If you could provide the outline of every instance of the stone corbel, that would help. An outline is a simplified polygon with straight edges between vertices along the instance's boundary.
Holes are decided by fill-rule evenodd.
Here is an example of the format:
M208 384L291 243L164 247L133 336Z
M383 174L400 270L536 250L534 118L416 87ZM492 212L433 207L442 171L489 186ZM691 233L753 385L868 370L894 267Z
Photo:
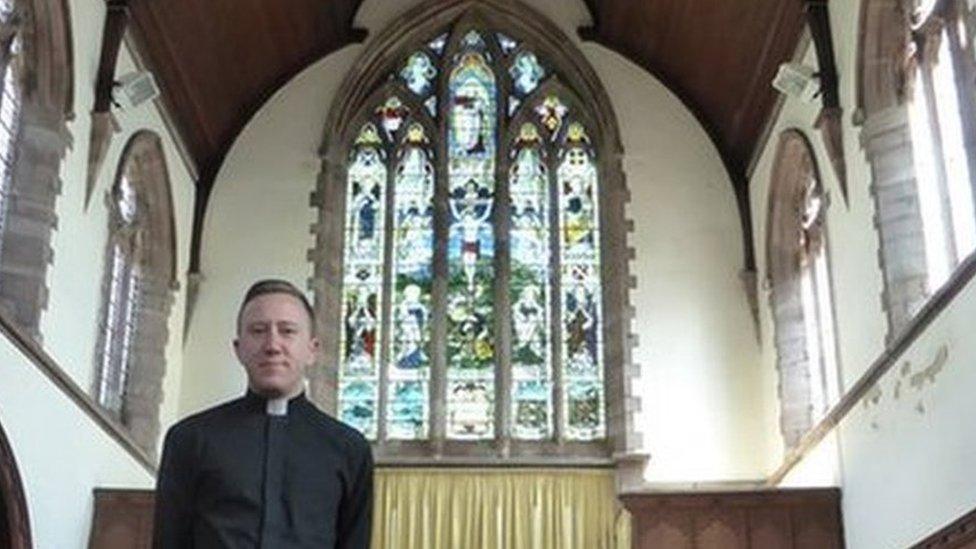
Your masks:
M645 469L651 458L650 454L646 452L627 452L623 453L615 453L612 458L615 466L615 482L616 492L618 495L638 491L645 484L643 476Z
M92 122L89 140L89 150L84 208L87 210L90 200L94 192L98 177L105 160L114 135L120 131L118 123L111 111L93 112L91 118Z
M204 279L204 275L199 272L189 272L187 275L187 283L184 320L183 333L183 341L187 342L188 331L191 324L198 298L200 287Z

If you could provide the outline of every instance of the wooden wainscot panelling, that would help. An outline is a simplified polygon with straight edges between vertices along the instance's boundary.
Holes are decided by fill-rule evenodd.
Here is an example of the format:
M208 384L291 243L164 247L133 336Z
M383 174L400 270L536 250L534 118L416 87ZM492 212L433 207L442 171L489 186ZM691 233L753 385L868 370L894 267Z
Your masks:
M152 490L100 489L94 489L95 506L89 549L147 549L151 547L152 537L154 496Z
M976 549L976 509L973 510L914 546L913 549Z
M844 547L840 508L840 491L836 489L792 489L740 492L649 493L624 495L620 498L633 517L633 548L638 549L666 548L671 549L838 549Z

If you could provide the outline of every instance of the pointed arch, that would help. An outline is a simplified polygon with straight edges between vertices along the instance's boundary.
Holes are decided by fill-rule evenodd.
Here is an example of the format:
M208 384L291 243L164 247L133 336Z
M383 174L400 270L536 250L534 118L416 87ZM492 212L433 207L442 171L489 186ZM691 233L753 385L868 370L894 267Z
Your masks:
M32 545L29 515L24 491L12 448L0 424L0 546L12 549L30 549Z
M325 324L321 337L328 362L312 376L312 396L328 411L360 417L376 441L374 449L380 461L424 460L435 457L489 463L530 461L544 455L556 460L597 462L637 452L641 443L633 421L640 402L631 389L637 370L630 362L631 348L627 232L624 205L629 198L620 162L622 150L611 103L594 72L573 42L541 15L519 3L490 0L468 0L421 4L377 36L340 88L326 121L322 146L323 168L313 202L319 209L315 248L310 253L316 270L312 283L320 318L346 320L348 310L362 310L342 289L349 271L340 254L349 230L341 225L350 203L348 165L369 117L386 93L418 96L407 107L430 119L431 160L435 179L430 295L432 344L422 356L430 377L395 377L390 365L356 378L339 375L346 327ZM512 369L517 320L510 314L519 298L508 291L513 286L510 172L517 133L512 125L530 123L543 133L551 230L546 238L553 257L537 274L556 282L545 303L547 316L540 329L553 331L551 364L558 364L563 342L556 336L569 329L559 310L579 315L574 326L587 326L573 340L573 350L599 357L587 390L576 390L574 375L555 368L538 380L553 387L547 398L555 403L550 429L515 428L518 420L544 414L543 398L533 400L539 385L516 395L518 372ZM600 187L573 187L592 208L595 223L583 222L575 230L591 239L599 260L593 263L587 305L561 294L557 209L561 195L555 181L560 151L585 146L581 159ZM397 397L385 391L392 379L417 385L411 394L430 405L423 413L431 428L412 440L393 440L384 426ZM387 262L380 266L384 282L376 287L377 302L387 303L377 319L378 364L393 365L388 345L393 304L387 297L394 285ZM452 68L468 62L475 76L479 62L490 68L495 83L477 88L473 79L461 99L450 100ZM533 110L552 94L565 99L560 128L546 130ZM356 411L341 405L339 395L352 381L379 386L354 398ZM592 406L600 420L591 429L568 430L568 425ZM457 421L459 406L446 397L464 390L465 419ZM512 63L526 52L532 54L516 82ZM391 174L387 203L392 206L396 192L395 178ZM466 344L479 357L464 362ZM475 229L470 232L459 224L467 218ZM544 66L545 78L530 72ZM387 219L394 220L394 208L387 208ZM464 128L482 128L478 136Z
M97 401L126 427L140 446L150 454L154 454L160 427L158 413L162 397L162 380L165 373L165 350L168 337L168 320L177 279L176 264L175 227L169 177L159 136L149 131L140 131L133 135L123 150L114 185L106 198L109 209L109 226L103 286L103 304L95 357L97 374L93 393Z

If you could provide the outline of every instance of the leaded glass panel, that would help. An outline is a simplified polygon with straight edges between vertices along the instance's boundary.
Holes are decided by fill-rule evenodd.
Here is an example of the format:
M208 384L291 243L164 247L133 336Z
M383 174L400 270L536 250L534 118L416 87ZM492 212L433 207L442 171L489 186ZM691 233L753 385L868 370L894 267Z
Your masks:
M483 38L472 30L465 37L449 80L448 149L448 182L450 217L448 243L448 309L447 352L448 360L447 437L461 439L484 439L494 437L494 329L492 284L495 248L492 219L495 196L496 94L495 77L485 58Z
M347 193L344 284L342 299L341 363L339 375L340 383L341 419L361 430L370 439L376 438L379 370L379 345L381 333L383 243L385 238L385 202L387 171L382 143L375 125L368 122L361 130L353 148L347 173Z
M599 266L600 268L598 213L596 185L598 176L588 137L582 125L575 122L569 125L560 153L561 159L556 175L560 197L559 228L561 264L561 290L563 378L567 388L564 392L566 414L565 435L572 440L590 440L604 437L605 430L603 402L602 323Z

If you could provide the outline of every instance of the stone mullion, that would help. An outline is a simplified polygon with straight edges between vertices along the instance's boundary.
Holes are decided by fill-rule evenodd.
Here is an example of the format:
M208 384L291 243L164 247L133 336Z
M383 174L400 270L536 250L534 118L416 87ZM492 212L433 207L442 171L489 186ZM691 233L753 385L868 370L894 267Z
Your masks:
M447 130L447 121L449 110L448 69L451 65L444 59L450 59L446 50L439 66L438 80L432 92L437 98L437 128L433 140L435 148L435 180L433 200L433 240L431 300L432 309L430 346L431 366L429 393L430 413L430 430L431 452L433 456L442 456L446 440L447 360L446 354L447 342L447 296L448 268L447 251L450 211L448 202L449 198Z
M70 140L63 117L59 112L29 103L24 103L17 144L18 150L14 163L9 195L6 199L6 216L0 249L0 302L13 313L13 318L18 325L36 339L40 341L39 324L41 312L47 307L46 269L52 259L51 234L56 226L55 200L61 189L59 166Z
M889 325L887 337L889 341L905 326L927 299L927 268L925 256L925 242L914 167L907 105L901 104L870 114L865 121L860 138L872 171L872 193L876 204L875 224L878 230L880 242L879 260L884 277L884 303Z
M504 65L496 71L497 83L496 117L497 123L495 178L495 205L492 217L495 239L495 256L494 261L495 275L494 286L495 302L494 311L495 339L495 391L496 399L495 422L495 434L502 456L510 455L512 426L512 335L513 325L511 317L511 198L508 174L511 142L507 122L507 102L510 92L507 80L504 76Z
M548 182L547 188L549 205L549 230L550 266L550 332L552 397L553 401L552 410L553 434L560 447L566 442L564 425L568 412L564 404L565 382L563 375L562 334L562 278L561 215L559 184L557 173L559 160L559 147L545 147L549 152L546 159Z
M382 281L380 293L381 302L380 319L379 358L378 370L377 441L387 441L387 408L389 400L389 365L392 353L391 344L391 337L393 302L393 281L392 283L394 256L393 244L395 229L395 197L396 147L394 146L390 155L384 199L384 211Z

